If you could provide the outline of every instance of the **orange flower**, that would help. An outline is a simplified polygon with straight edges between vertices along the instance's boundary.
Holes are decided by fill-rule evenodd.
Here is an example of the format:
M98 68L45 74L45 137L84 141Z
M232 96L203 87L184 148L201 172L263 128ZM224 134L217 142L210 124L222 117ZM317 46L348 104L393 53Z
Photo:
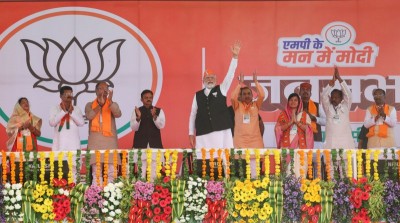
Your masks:
M224 151L226 160L226 178L229 178L230 174L230 153L229 149L226 148Z
M317 151L317 156L316 154L317 158L317 176L320 180L321 178L321 160L320 156L321 158L321 153L319 149Z
M23 170L23 165L24 159L22 151L20 151L19 154L19 162L20 160L19 167L19 183L23 184L23 175L24 177L23 173L24 175Z
M313 175L312 160L313 160L312 158L313 154L312 150L309 150L307 154L308 170L308 177L309 179L313 179Z
M16 167L15 162L15 153L11 152L10 154L10 158L11 172L11 184L16 184L16 176L15 171Z
M218 169L217 167L218 171L218 179L222 179L222 159L221 157L222 153L222 149L218 149L218 157L217 161Z
M103 185L106 185L108 182L108 170L109 156L110 150L106 150L104 154L104 163L103 178Z
M201 149L202 157L202 178L205 178L206 174L206 152L205 148L203 148Z
M101 156L100 151L96 150L95 152L96 158L96 182L98 186L101 186L100 172L101 168Z
M324 156L326 163L326 168L327 180L330 181L331 179L331 172L330 159L330 155L331 155L329 150L324 150Z
M213 147L212 150L211 148L209 152L210 154L210 163L209 161L210 169L210 179L213 180L214 180L214 153L215 149Z
M3 185L6 184L7 180L7 165L2 165L2 169L3 177L2 175ZM2 152L2 164L6 164L7 162L7 158L6 153L3 149Z
M122 158L121 167L122 177L125 178L126 178L127 174L127 152L126 150L122 150Z

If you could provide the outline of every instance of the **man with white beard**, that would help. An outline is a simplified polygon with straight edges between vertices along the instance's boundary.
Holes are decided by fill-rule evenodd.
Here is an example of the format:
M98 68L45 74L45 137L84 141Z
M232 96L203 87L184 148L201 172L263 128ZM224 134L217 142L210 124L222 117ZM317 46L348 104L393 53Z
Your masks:
M233 140L231 130L233 124L231 116L226 103L226 95L233 80L237 64L238 55L240 51L240 42L236 41L231 48L232 54L232 59L227 73L221 85L217 85L216 75L211 70L207 70L204 72L203 81L205 88L197 92L196 93L193 100L189 123L189 138L191 147L199 149L204 148L233 148Z

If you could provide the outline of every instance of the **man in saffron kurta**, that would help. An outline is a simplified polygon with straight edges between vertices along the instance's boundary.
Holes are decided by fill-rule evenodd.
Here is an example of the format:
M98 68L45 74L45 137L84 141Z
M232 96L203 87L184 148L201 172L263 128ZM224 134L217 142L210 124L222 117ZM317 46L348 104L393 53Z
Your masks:
M364 126L368 129L367 138L368 136L368 148L394 147L396 146L394 128L397 122L397 113L395 108L385 103L385 90L377 88L373 91L373 95L375 104L367 108L364 122Z
M352 104L351 93L345 81L343 81L339 74L338 70L335 66L335 72L332 79L329 83L323 90L321 95L323 107L325 111L327 117L326 124L326 138L324 148L329 149L337 149L341 148L346 149L354 149L355 145L350 124L350 120L349 117L351 105ZM337 89L332 90L334 86L336 80L338 80L340 84L342 89L341 91Z
M118 104L113 101L113 91L109 89L109 85L105 82L101 82L96 85L96 99L92 102L87 103L85 109L86 118L89 120L89 126L88 149L93 150L118 149L118 139L116 127L115 118L119 118L122 114ZM109 182L113 182L113 158L110 154L108 164L108 178ZM92 168L93 179L95 178L96 168L94 156L93 155L91 160Z
M262 135L260 134L259 115L259 110L261 106L265 96L265 94L261 86L258 82L254 73L253 79L256 85L257 93L258 96L256 101L253 103L253 97L252 92L250 88L246 86L242 88L243 82L243 75L240 75L239 81L238 85L232 93L231 97L231 101L233 109L235 113L234 142L234 148L262 148L264 147ZM241 101L238 100L239 95L240 93Z
M314 148L317 149L322 149L323 144L322 135L322 131L321 126L325 126L326 122L326 116L321 104L318 103L311 100L312 85L309 83L305 82L301 84L300 83L300 87L299 94L303 103L303 108L306 113L310 116L311 122L311 127L313 132L314 138Z

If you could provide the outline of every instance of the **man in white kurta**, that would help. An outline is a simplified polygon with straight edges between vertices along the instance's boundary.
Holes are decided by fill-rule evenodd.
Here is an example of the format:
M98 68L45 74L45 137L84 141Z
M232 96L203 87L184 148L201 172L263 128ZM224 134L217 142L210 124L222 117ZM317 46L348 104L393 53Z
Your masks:
M52 150L55 151L61 151L72 150L74 151L80 149L80 138L79 131L78 127L84 125L84 119L81 110L77 107L72 105L72 101L73 97L72 90L69 86L63 86L60 90L61 103L53 107L50 112L50 116L49 123L51 127L54 127L54 132ZM69 127L68 124L67 115L69 115ZM60 124L64 124L61 127Z
M221 119L213 120L212 117L219 116L223 113L229 115L229 111L226 105L226 95L232 82L237 65L237 60L240 49L240 43L236 42L231 48L233 56L227 73L221 85L216 85L216 75L208 70L205 71L203 79L204 89L196 93L193 99L192 107L189 122L189 137L191 146L198 149L205 148L233 148L233 140L231 131L232 123L229 127L226 123L220 125ZM197 120L200 116L198 111L203 111L204 109L208 110L208 113L201 117L208 117L201 121ZM207 104L198 101L198 97L207 98ZM215 110L214 111L212 106L218 106L222 108ZM215 104L208 105L208 101L215 101ZM206 122L208 126L202 127L198 125L203 124ZM227 118L231 121L232 117L223 117L223 119ZM219 128L223 125L222 129ZM208 108L204 108L205 105Z
M326 114L326 135L324 149L337 149L341 148L346 149L354 149L355 145L354 141L352 137L352 132L350 124L349 115L352 102L351 93L345 81L342 80L336 67L335 69L335 73L332 80L330 82L323 90L321 95L323 107ZM341 93L338 89L333 90L334 84L337 79L342 87Z

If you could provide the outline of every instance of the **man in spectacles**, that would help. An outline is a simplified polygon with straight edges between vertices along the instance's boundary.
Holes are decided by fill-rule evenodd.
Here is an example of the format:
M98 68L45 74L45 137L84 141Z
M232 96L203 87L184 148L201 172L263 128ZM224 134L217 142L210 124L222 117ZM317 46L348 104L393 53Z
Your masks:
M396 109L392 106L386 104L385 99L385 90L378 88L373 90L373 95L375 103L367 108L365 118L364 125L368 130L367 136L368 138L368 148L392 147L396 146L394 138L394 128L397 122L397 116Z

